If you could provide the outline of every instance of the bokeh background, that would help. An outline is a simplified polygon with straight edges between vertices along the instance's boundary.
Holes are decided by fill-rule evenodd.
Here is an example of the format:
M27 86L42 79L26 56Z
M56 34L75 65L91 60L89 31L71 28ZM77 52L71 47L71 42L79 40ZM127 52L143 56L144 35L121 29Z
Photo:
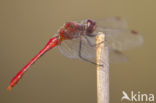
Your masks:
M69 59L60 54L57 48L50 51L37 62L31 68L24 76L17 86L12 91L8 92L7 87L10 81L15 74L38 52L66 21L86 19L84 18L100 19L113 16L120 16L125 18L129 25L130 29L134 29L140 32L144 38L144 45L136 49L124 52L129 57L129 62L121 64L110 64L110 103L120 103L123 89L128 93L131 91L145 93L152 93L156 95L156 64L155 66L156 58L156 39L156 1L154 0L0 0L0 71L0 103L44 103L96 103L96 66L82 61Z

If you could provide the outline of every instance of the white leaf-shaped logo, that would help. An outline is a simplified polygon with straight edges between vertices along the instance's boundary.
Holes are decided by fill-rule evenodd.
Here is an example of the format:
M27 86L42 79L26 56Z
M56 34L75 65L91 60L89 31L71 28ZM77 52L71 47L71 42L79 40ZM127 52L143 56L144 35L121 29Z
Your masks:
M123 95L123 98L122 96L121 101L124 99L126 99L130 101L132 100L130 99L125 91L122 91Z

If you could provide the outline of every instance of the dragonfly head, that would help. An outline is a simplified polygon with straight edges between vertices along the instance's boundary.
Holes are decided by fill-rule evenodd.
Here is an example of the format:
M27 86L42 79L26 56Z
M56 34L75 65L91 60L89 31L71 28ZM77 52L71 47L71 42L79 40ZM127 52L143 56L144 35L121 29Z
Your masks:
M96 27L96 22L90 19L89 20L88 18L87 23L86 29L88 33L93 33L95 31Z

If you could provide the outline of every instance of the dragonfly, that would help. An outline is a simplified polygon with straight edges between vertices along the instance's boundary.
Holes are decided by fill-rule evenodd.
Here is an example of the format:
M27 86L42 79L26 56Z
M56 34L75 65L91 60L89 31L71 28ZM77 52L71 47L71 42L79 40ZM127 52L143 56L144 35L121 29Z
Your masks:
M42 55L51 49L57 46L60 52L65 56L69 58L79 59L95 64L94 58L96 57L96 46L99 44L96 44L96 36L98 32L102 32L106 35L106 40L104 41L110 52L110 60L113 61L125 61L127 60L123 54L122 56L122 51L126 50L140 46L143 42L143 38L139 33L134 30L132 30L128 29L128 26L124 18L118 17L110 17L104 19L95 21L90 19L86 19L81 21L75 21L67 22L58 30L57 34L53 36L41 51L28 62L12 79L8 87L8 91L9 90L17 84L24 74L30 67L34 62L38 60Z

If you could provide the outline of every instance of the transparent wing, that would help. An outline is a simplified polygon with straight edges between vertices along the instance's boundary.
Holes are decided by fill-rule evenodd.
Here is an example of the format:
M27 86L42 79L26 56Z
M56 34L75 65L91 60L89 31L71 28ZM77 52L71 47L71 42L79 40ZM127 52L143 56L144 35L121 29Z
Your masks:
M97 27L99 27L107 29L109 28L114 29L127 29L128 27L127 23L126 22L123 18L119 17L108 17L110 18L101 19L103 20L98 20L96 21Z
M111 63L121 63L129 61L128 60L128 58L123 54L119 51L115 50L109 49L109 58Z
M71 40L66 40L62 41L60 45L59 44L58 48L61 53L62 54L67 57L70 58L78 58L79 44L80 40L79 42L79 39L73 39Z
M95 62L95 58L94 60L92 59L96 57L96 37L91 37L85 36L87 37L82 36L81 38L82 42L82 46L81 53L82 57L86 58L91 61Z
M90 60L96 56L96 47L93 47L89 45L85 37L83 36L81 36L82 44L81 51L80 51L79 45L80 45L80 38L78 38L70 40L66 40L62 41L63 42L59 45L61 46L58 46L59 51L65 56L69 58L79 58L79 52L80 52L82 57L87 59ZM86 37L92 42L90 43L96 43L95 40L96 40L95 37L93 38Z
M143 43L143 39L141 35L136 32L132 30L128 30L128 27L126 22L123 18L117 17L109 17L111 18L107 18L102 20L98 20L97 23L97 27L96 32L104 32L106 35L106 43L108 47L114 50L122 51L125 50L134 48L139 46Z
M124 29L105 29L98 27L97 30L101 32L104 32L106 35L106 42L105 42L108 47L114 50L122 51L134 48L139 46L143 44L143 39L141 35L136 32L132 30Z
M79 47L80 43L80 39L78 38L79 39L67 40L66 40L61 43L62 44L58 46L58 48L61 53L62 54L67 57L70 58L76 59L80 59L79 56L79 52L80 48ZM81 55L82 57L87 59L93 62L96 62L96 46L93 45L99 45L94 43L96 43L96 38L94 37L86 37L88 38L86 39L83 35L81 38L82 40ZM127 57L120 52L116 50L109 49L110 58L110 62L113 63L120 63L125 62L127 61ZM88 39L90 41L90 45L87 40Z

